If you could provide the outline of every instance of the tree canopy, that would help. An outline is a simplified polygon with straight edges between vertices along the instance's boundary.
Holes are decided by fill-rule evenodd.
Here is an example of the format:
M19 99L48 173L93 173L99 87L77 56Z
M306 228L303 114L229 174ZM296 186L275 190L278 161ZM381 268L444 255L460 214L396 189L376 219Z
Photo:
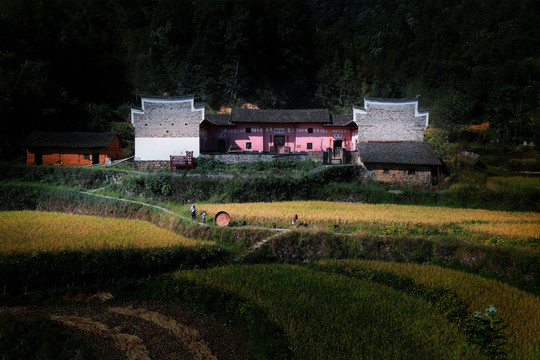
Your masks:
M0 152L7 155L13 148L13 139L24 138L30 130L106 130L108 124L124 120L126 104L137 105L139 95L192 95L212 109L251 101L264 108L290 108L323 107L335 112L351 112L351 105L363 105L363 97L413 97L421 93L421 106L434 108L433 125L443 126L490 121L505 141L537 140L539 115L540 37L537 24L540 2L533 0L503 0L495 3L485 0L204 0L4 0L0 23Z

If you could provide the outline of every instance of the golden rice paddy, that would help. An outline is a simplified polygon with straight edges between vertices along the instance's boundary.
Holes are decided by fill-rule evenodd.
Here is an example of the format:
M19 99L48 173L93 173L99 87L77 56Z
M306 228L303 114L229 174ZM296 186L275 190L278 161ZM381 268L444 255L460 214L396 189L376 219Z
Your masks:
M211 244L188 239L144 221L57 213L32 211L15 211L13 212L0 212L0 252L10 252L17 251L22 252L45 251L127 248L150 248L179 246L196 246L206 244Z

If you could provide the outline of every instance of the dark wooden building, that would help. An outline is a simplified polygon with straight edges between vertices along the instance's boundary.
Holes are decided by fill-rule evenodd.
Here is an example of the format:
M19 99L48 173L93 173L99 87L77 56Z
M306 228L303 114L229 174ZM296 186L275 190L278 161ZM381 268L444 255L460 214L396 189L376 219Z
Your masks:
M88 165L105 163L107 159L114 160L121 158L122 154L121 142L115 133L90 133L78 132L68 133L35 131L26 139L27 153L27 163L39 165L45 164L64 165Z
M428 142L369 142L369 143L358 143L358 153L359 159L366 167L370 171L369 176L374 180L385 183L392 184L398 184L405 183L420 186L427 186L437 182L442 164Z

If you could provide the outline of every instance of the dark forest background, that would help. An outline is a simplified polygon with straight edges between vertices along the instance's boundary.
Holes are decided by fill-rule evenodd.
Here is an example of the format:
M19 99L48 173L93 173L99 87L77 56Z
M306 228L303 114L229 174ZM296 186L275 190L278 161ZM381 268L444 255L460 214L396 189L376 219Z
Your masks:
M451 129L462 124L490 122L494 131L493 141L505 144L539 140L540 65L539 0L432 0L173 0L169 1L149 0L0 0L0 156L6 157L20 154L22 140L33 130L72 131L117 131L129 137L129 107L140 106L140 95L194 95L197 101L206 103L207 111L216 111L222 106L238 106L245 102L255 103L262 108L326 108L335 113L352 113L352 105L363 106L363 97L414 97L420 94L420 107L430 107L430 124L441 129Z

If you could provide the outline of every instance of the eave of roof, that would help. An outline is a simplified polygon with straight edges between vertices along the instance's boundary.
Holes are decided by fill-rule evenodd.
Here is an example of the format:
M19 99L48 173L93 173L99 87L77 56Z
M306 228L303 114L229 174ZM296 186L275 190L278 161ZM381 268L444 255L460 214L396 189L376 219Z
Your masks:
M190 94L186 94L188 95L176 96L170 96L150 95L140 95L140 98L143 99L148 99L167 100L181 100L194 99L194 95Z
M385 98L369 97L365 97L364 100L367 101L380 102L397 103L414 102L418 102L418 98L417 97L413 98Z
M205 114L205 120L214 125L223 126L230 126L235 125L230 122L230 114Z
M353 120L353 114L337 115L333 114L335 115L331 115L331 123L323 125L326 126L332 126L343 127L352 125L356 125L356 124Z
M25 145L32 147L53 147L76 148L100 148L109 146L116 135L117 134L112 132L102 133L96 133L74 132L70 133L64 132L50 132L34 131L25 141Z
M324 109L311 109L289 110L266 110L244 109L232 109L230 121L233 123L244 123L248 122L253 123L329 123L331 122L328 110Z

